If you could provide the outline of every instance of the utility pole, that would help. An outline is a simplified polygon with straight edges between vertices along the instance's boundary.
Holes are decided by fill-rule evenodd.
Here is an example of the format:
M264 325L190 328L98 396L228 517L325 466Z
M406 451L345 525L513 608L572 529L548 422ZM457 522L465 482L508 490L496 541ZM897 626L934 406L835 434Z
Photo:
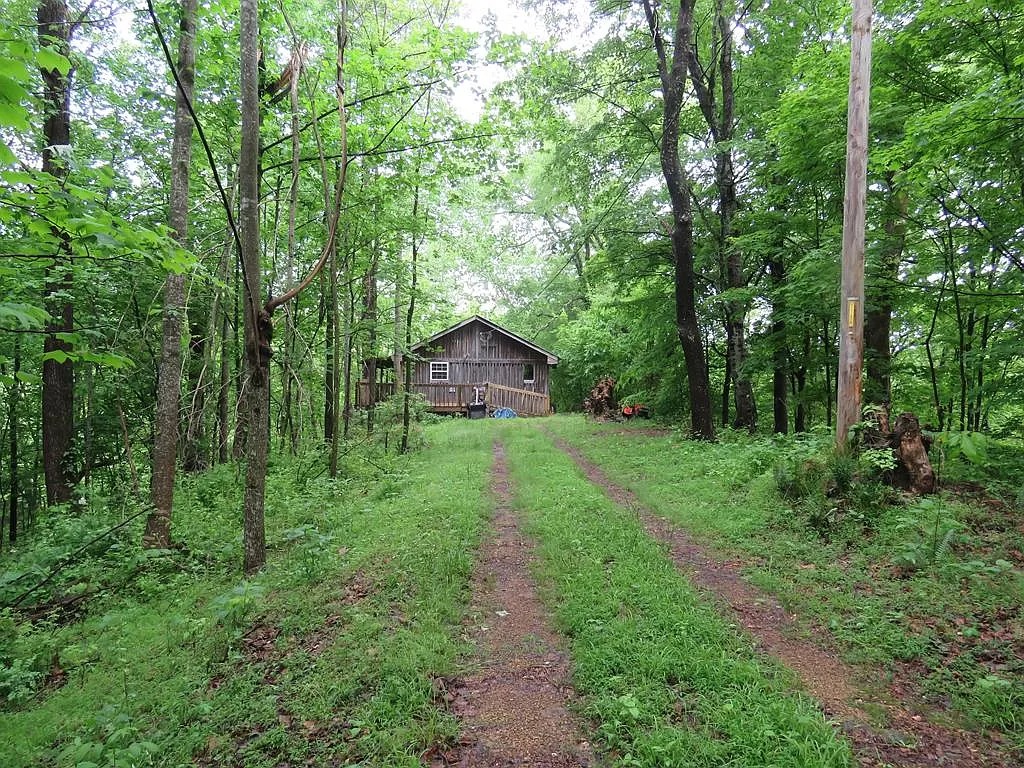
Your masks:
M872 0L853 0L851 39L851 56L848 105L847 158L846 167L841 275L839 357L836 443L839 450L846 449L850 427L861 419L864 312L864 271L867 150L870 83Z

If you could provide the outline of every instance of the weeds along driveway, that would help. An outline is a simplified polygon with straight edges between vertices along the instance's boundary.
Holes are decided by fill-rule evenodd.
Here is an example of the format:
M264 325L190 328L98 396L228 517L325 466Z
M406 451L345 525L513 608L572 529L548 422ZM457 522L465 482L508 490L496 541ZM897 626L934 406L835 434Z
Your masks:
M763 650L796 672L804 687L821 703L827 714L837 719L853 743L858 761L865 765L1015 765L1014 758L1005 751L999 739L930 721L929 710L919 696L909 695L906 686L896 688L906 699L880 693L876 674L875 685L858 685L857 678L865 678L865 672L838 660L822 637L801 631L777 600L752 586L741 578L741 570L751 564L742 558L725 558L708 549L685 531L641 503L632 491L611 481L605 472L562 438L551 435L560 448L573 458L584 474L622 508L630 510L653 538L663 543L678 566L697 586L708 591L737 626L742 627ZM666 478L657 474L652 466L643 467L648 472L636 472L637 462L637 438L619 431L613 443L593 452L622 476L624 467L631 468L634 487L654 486L647 498L664 499L674 492L674 507L694 505L693 520L699 526L711 520L710 509L717 507L719 541L725 531L734 536L746 529L747 535L761 534L761 546L767 547L764 532L751 522L757 515L748 510L733 511L724 501L730 489L717 488L705 462L691 468L692 482L666 487ZM590 447L578 422L552 422L559 431ZM687 472L686 462L672 468L671 481ZM694 487L706 489L703 498L692 493ZM658 453L664 458L664 445Z
M593 725L595 741L616 765L668 768L675 766L848 766L853 761L848 742L830 726L812 700L795 691L798 682L791 672L759 657L753 644L719 615L711 604L682 576L660 546L647 535L636 518L582 476L571 460L531 423L509 425L502 430L516 509L522 512L524 529L537 540L537 570L544 598L554 613L557 628L569 639L580 709Z

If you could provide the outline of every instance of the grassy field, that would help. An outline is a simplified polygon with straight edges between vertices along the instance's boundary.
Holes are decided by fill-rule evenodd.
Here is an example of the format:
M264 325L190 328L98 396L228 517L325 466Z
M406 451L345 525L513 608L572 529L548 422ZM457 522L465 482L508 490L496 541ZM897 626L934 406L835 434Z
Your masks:
M711 446L685 440L677 433L648 437L620 424L598 425L577 418L551 419L546 426L575 444L616 482L634 491L644 505L681 525L717 548L748 562L749 581L779 596L808 625L824 630L851 661L877 664L922 684L924 693L940 707L950 706L969 726L1000 731L1024 751L1024 583L1021 573L1024 532L1013 498L990 498L971 484L972 493L946 493L924 500L894 498L868 484L845 517L825 518L816 508L787 503L776 490L776 471L780 461L802 461L830 440L759 439L728 436ZM958 467L961 479L970 468Z
M326 479L322 454L273 458L268 494L269 567L255 580L240 579L239 476L231 466L182 480L174 524L181 550L153 555L138 551L139 520L81 553L37 597L93 595L79 612L28 622L11 609L0 613L0 766L21 766L352 765L379 767L422 765L436 747L456 743L459 726L438 695L438 680L458 676L469 652L462 639L472 562L494 502L489 492L492 441L504 440L516 507L537 544L537 583L572 654L578 710L594 744L612 765L657 767L720 765L841 766L851 764L849 746L795 688L791 673L759 658L748 639L701 598L644 532L635 514L610 502L540 428L562 435L650 507L748 565L749 580L781 597L807 625L824 630L850 659L911 671L933 698L975 726L998 730L1020 743L1024 708L1021 609L1019 510L980 495L890 506L868 497L841 521L818 520L816 509L784 501L776 489L776 464L813 454L815 445L743 438L707 445L564 416L540 421L448 421L427 428L425 448L405 458L372 446L351 447L338 480ZM0 594L6 602L96 531L112 523L106 500L96 497L83 514L42 522L32 545L0 560Z

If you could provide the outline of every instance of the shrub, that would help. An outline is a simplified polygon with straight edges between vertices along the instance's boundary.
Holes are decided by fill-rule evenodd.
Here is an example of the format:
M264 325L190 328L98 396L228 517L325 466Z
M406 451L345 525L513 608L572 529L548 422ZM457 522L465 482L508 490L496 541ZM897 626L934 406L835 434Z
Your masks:
M795 458L791 456L776 465L774 472L775 485L781 496L792 505L793 511L821 536L830 536L843 527L849 528L851 532L874 528L883 512L897 501L898 496L893 489L880 480L888 465L882 451L866 451L860 454L831 448L809 458Z

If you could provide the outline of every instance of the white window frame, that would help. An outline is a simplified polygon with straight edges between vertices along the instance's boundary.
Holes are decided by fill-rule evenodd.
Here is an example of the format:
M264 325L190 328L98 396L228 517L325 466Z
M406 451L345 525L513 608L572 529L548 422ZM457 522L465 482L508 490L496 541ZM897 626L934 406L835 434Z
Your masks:
M524 363L524 375L523 384L531 384L535 383L536 379L536 363ZM526 368L528 365L533 375L531 378L526 378Z
M429 377L431 382L446 382L449 380L450 370L449 362L445 361L430 361ZM443 373L443 377L436 375Z

